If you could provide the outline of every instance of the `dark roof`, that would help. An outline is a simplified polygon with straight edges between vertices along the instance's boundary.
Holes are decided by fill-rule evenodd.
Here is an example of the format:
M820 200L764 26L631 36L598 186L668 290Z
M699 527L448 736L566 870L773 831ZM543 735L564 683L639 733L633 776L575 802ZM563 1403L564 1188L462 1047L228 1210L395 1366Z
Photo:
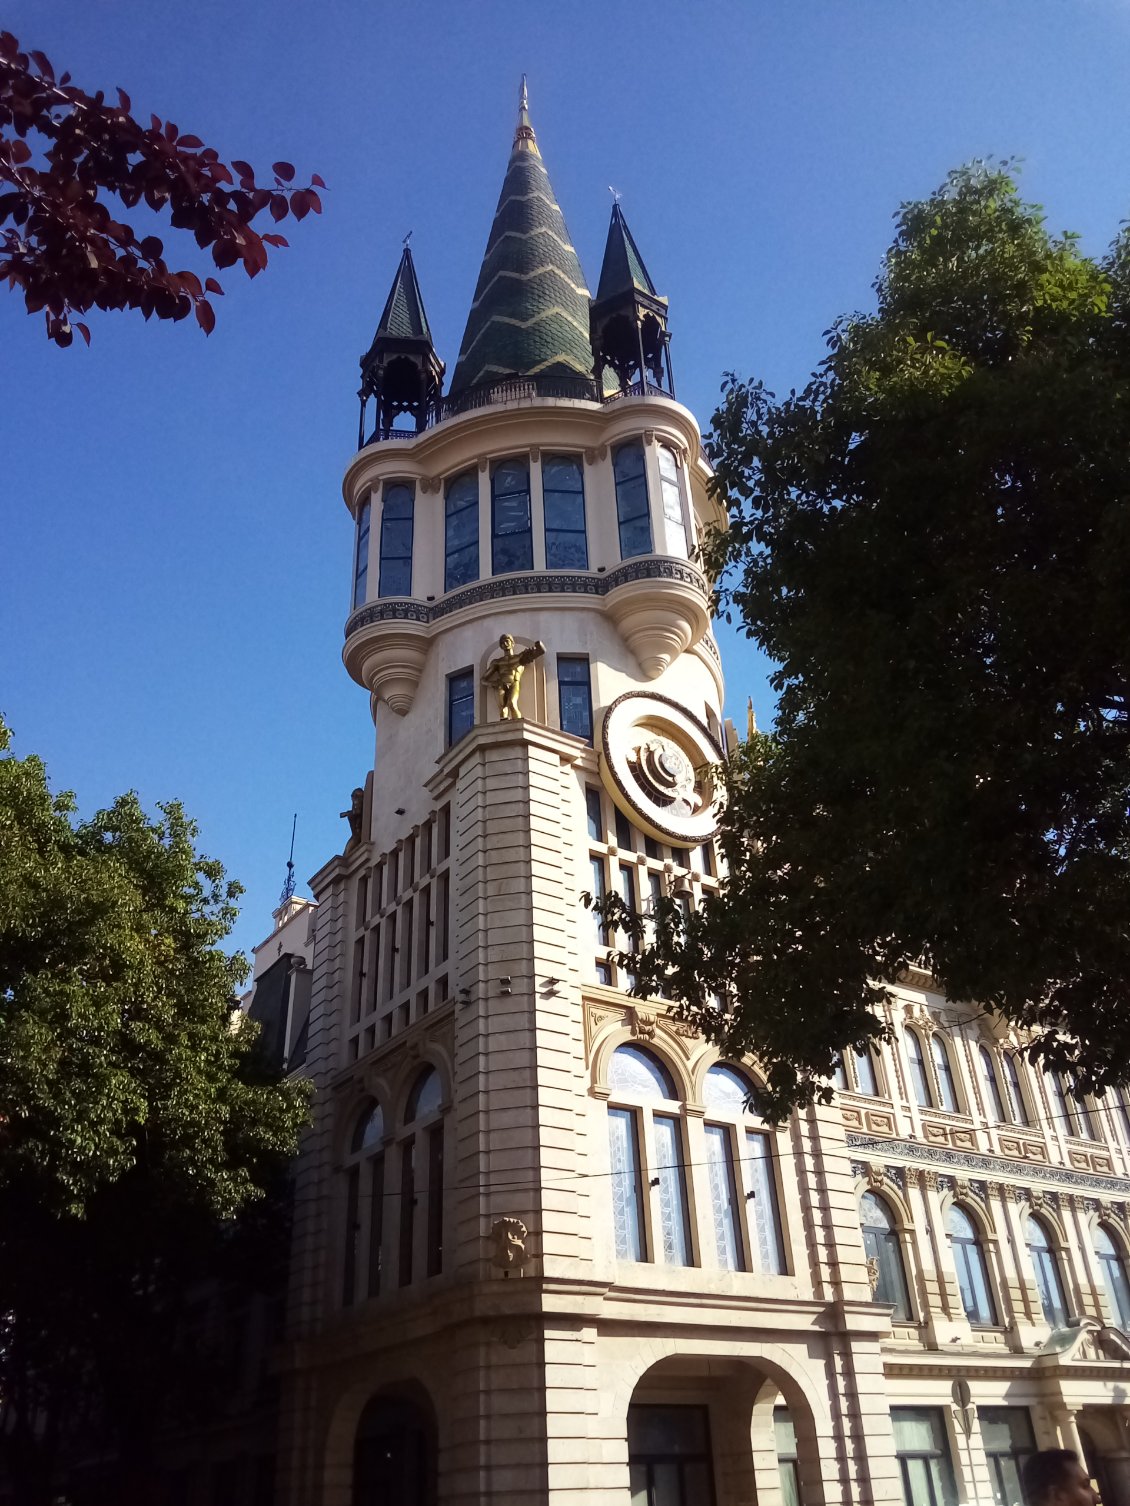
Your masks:
M593 357L589 337L589 292L529 122L524 85L518 125L450 389L452 393L507 375L561 374L589 376L593 369Z
M636 291L656 296L656 290L617 201L613 207L596 298L597 303L622 293Z
M424 307L410 249L406 244L376 332L376 337L387 336L404 339L422 339L431 342L431 333Z

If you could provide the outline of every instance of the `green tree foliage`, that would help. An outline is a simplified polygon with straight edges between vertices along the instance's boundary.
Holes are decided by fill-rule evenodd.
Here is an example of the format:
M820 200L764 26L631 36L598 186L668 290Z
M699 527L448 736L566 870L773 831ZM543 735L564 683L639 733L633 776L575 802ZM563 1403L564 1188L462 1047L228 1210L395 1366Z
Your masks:
M723 605L776 663L779 704L772 735L755 735L729 763L721 838L730 873L724 892L684 926L672 906L637 969L642 992L665 992L731 1050L754 1053L766 1065L777 1112L820 1093L837 1054L877 1034L873 1006L910 963L924 964L949 998L976 1003L1033 1033L1035 1059L1078 1071L1082 1084L1099 1088L1130 1074L1130 231L1099 261L1083 254L1074 235L1051 236L1038 207L1024 202L1007 167L976 166L954 173L929 200L904 205L878 282L876 313L842 318L828 334L829 353L805 390L779 401L760 384L729 377L710 443L719 494L729 507L730 529L703 549Z
M219 950L234 918L238 886L227 881L220 864L195 852L195 827L175 803L151 820L131 793L88 820L76 820L70 795L51 796L41 760L11 756L8 730L0 723L0 1382L0 1459L23 1502L49 1498L57 1461L97 1437L99 1454L115 1453L142 1474L150 1442L168 1407L199 1395L209 1358L186 1316L194 1288L209 1277L244 1282L263 1250L264 1208L278 1206L277 1187L306 1117L306 1089L270 1077L255 1049L255 1030L233 1002L246 963Z

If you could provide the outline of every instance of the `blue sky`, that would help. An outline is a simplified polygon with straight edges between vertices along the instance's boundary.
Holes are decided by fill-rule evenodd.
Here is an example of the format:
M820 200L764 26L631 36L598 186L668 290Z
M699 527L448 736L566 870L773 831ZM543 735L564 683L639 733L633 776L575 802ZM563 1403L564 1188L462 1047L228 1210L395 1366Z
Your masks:
M134 103L263 168L282 156L327 180L326 213L287 230L292 243L254 283L229 270L215 334L118 315L92 316L93 348L55 349L15 296L0 291L0 500L0 709L15 730L17 751L42 753L57 787L74 787L86 812L131 787L148 803L179 797L201 824L202 842L248 889L235 940L246 949L264 935L284 877L292 811L298 811L297 868L301 880L342 843L341 811L372 757L367 699L340 667L352 539L339 481L355 440L357 371L409 229L433 333L451 370L508 154L520 74L527 72L537 137L590 283L596 280L614 184L658 288L669 296L678 393L706 426L725 370L761 375L778 392L803 382L822 354L821 335L838 313L867 306L898 202L929 193L951 167L978 156L1020 156L1026 193L1098 252L1130 211L1130 5L1124 0L748 0L571 1L327 0L317 3L8 0L3 24L89 88L124 86ZM723 628L732 716L741 719L747 693L767 722L773 701L756 651ZM194 246L169 260L201 270Z

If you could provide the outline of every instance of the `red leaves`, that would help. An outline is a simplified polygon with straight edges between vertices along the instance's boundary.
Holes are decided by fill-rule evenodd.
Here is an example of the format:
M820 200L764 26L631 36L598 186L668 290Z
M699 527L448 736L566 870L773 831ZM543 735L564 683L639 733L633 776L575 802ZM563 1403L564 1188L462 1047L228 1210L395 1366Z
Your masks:
M42 53L22 53L12 33L0 31L0 246L0 280L21 288L28 311L45 311L48 336L62 347L73 343L75 329L88 344L90 329L72 317L91 308L139 310L146 318L181 320L191 312L207 334L215 327L215 313L204 294L223 296L217 279L167 267L163 239L147 234L140 241L131 226L111 216L105 196L114 195L127 212L143 202L156 213L167 208L172 228L189 234L219 268L240 264L252 278L268 264L268 248L285 248L289 242L279 233L259 234L251 223L265 211L276 224L292 213L297 220L321 211L322 177L312 174L310 187L291 187L296 168L286 160L273 163L274 188L258 187L252 165L238 158L228 166L202 140L151 114L148 128L132 117L130 96L117 88L115 104L71 86L65 73L57 84L51 64Z

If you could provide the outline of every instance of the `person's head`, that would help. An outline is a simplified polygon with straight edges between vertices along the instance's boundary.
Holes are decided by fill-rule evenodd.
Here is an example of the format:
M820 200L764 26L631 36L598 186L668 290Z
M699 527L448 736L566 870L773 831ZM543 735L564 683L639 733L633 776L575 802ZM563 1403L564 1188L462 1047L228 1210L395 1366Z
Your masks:
M1030 1456L1021 1467L1021 1481L1028 1506L1094 1506L1100 1499L1092 1488L1086 1471L1074 1451L1063 1449L1041 1450Z
M504 653L509 653L513 650L514 644L514 638L508 633L503 633L499 640L499 644Z

